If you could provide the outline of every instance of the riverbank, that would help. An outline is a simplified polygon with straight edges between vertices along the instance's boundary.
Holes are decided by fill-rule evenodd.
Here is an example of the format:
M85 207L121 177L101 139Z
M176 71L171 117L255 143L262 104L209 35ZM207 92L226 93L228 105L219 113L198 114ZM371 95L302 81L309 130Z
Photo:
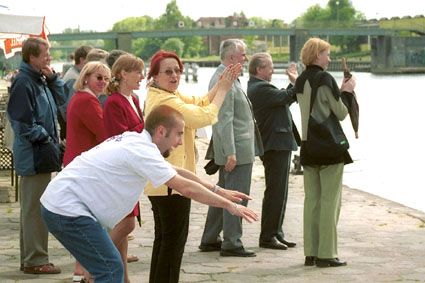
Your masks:
M208 207L192 201L190 230L182 265L180 282L341 282L374 282L425 281L425 224L425 213L404 206L358 190L344 187L343 191L341 216L338 228L339 236L339 256L349 262L347 267L321 269L314 267L304 267L303 262L302 224L303 202L303 177L291 175L287 211L284 224L284 229L287 238L297 242L297 246L286 251L262 249L258 247L258 239L260 228L260 222L251 224L244 222L244 234L242 240L245 246L258 254L256 258L246 258L220 257L218 252L204 253L199 252L198 247L205 222ZM50 261L61 267L62 274L41 276L25 274L19 271L19 207L17 203L1 203L0 208L0 282L12 282L27 280L31 282L71 282L74 261L66 250L51 236L49 240ZM130 279L133 283L148 282L149 270L153 238L153 220L149 202L146 196L141 196L142 226L135 229L135 240L129 242L129 252L139 255L140 261L129 264ZM264 190L264 175L261 161L257 158L253 168L251 194L254 199L248 205L260 214L262 197ZM198 175L213 182L217 180L217 175L211 176L205 175L203 168L206 162L202 157L197 164ZM208 143L203 140L196 140L201 158L204 154Z

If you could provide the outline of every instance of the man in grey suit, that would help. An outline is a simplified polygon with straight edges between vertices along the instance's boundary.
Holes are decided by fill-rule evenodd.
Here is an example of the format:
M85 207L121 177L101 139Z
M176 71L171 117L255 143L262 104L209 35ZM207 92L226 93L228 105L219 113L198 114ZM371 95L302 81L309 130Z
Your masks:
M220 166L218 185L224 188L236 190L249 195L250 189L252 168L255 156L264 154L260 135L255 123L251 105L238 80L235 80L232 87L227 94L218 115L218 121L213 127L213 140L208 149L206 158L215 160L216 164ZM240 239L242 235L242 224L241 219L234 216L220 208L209 207L204 231L199 248L203 251L220 251L220 256L254 257L255 253L244 248ZM222 42L220 48L221 63L210 81L209 88L213 87L221 74L228 65L248 61L245 52L245 44L239 39L229 39ZM219 235L223 230L223 242ZM242 201L243 206L247 206L247 201Z
M261 158L265 169L265 176L266 188L263 199L261 219L261 230L259 242L259 246L265 248L286 250L289 247L294 247L296 244L285 239L282 226L285 214L288 192L288 186L291 157L291 151L297 150L297 144L292 130L299 136L293 123L289 106L296 100L294 88L292 85L287 89L279 89L270 83L272 75L274 71L272 59L270 55L266 53L258 53L253 56L249 64L249 71L250 77L247 90L248 96L253 105L254 115L258 124L264 148L264 154ZM294 84L298 74L294 64L287 71L290 81Z

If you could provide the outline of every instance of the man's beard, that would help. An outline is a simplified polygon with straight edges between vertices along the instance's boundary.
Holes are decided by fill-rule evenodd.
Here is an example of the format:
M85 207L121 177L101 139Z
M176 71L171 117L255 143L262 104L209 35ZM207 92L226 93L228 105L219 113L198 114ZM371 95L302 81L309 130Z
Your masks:
M162 155L165 159L166 158L170 156L170 150L166 150Z

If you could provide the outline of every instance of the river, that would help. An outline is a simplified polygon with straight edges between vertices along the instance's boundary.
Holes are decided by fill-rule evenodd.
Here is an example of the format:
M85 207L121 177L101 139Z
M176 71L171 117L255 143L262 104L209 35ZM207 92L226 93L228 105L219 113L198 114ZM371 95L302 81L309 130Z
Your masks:
M422 84L425 80L425 74L393 75L376 75L369 73L352 73L357 79L356 91L360 108L360 116L359 139L355 139L348 115L343 124L344 130L350 142L350 152L355 163L345 166L344 182L347 186L365 191L425 212L425 185L421 176L425 173L422 163L425 159L425 146L420 144L424 136L421 132L425 107L425 95ZM187 83L182 75L179 90L185 94L192 95L202 95L207 92L209 80L216 68L199 68L198 73L198 82L193 82L191 78ZM278 87L286 87L289 82L285 74L273 74L272 83ZM298 104L294 103L290 108L298 128L301 129ZM246 89L249 74L245 73L240 79L242 86ZM342 72L331 72L339 84L343 77ZM139 92L142 98L146 94L144 82Z
M356 91L360 108L360 116L359 139L355 139L354 134L349 117L343 122L343 126L350 143L350 152L355 162L345 167L344 184L397 202L425 212L425 185L421 176L425 173L422 163L425 159L425 146L419 144L423 137L421 133L425 110L425 93L422 85L425 81L425 75L376 75L369 73L352 73L357 79ZM198 83L184 81L183 76L179 90L186 94L194 95L206 93L209 80L216 68L201 68L198 72ZM273 74L272 83L278 87L286 87L289 82L285 74ZM301 129L300 114L298 104L294 103L290 108L298 128ZM339 84L342 80L343 76L342 72L331 72ZM242 86L246 89L249 74L245 74L241 79Z

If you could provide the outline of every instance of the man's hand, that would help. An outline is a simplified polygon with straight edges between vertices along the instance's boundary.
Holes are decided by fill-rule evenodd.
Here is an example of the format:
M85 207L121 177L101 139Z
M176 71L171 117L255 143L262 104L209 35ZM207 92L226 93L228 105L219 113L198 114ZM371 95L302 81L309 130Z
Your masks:
M288 76L288 77L292 84L295 84L295 82L297 78L299 75L295 64L293 63L291 63L289 68L287 70L286 68L286 73Z
M53 69L49 66L45 65L47 66L44 67L40 70L44 76L45 75L47 78L50 77L52 74L53 76Z
M227 160L225 166L225 170L229 172L230 172L235 168L237 160L236 159L236 154L232 154L234 155L229 155L227 156Z
M217 192L217 194L233 202L242 202L242 199L252 200L253 199L249 196L241 192L233 190L228 190L223 188L219 188L219 189Z
M233 215L241 217L250 223L252 223L252 220L257 221L259 220L259 218L257 214L252 210L244 206L233 203L232 207L227 210Z

